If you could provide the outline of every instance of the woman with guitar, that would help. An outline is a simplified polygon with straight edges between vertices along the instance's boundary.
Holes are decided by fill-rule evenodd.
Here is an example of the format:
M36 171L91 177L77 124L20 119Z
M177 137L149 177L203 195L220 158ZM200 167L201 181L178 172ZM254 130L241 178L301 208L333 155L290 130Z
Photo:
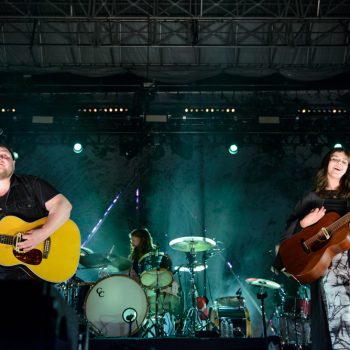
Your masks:
M69 227L68 238L60 231L63 224L67 224L72 207L67 198L58 192L55 188L45 181L35 176L15 174L15 159L12 151L6 144L0 144L0 279L29 279L34 277L51 282L61 282L71 277L75 272L78 263L80 248L80 235L74 223L68 223ZM60 239L67 238L67 245L62 248L62 256L59 252ZM65 272L65 260L69 265Z
M350 152L343 148L334 148L324 157L315 179L315 189L300 200L287 221L287 228L278 252L275 267L282 269L303 283L311 283L311 333L312 349L316 350L341 349L350 349L350 261L349 257L350 241L350 231L349 227L350 217L350 171L349 166Z

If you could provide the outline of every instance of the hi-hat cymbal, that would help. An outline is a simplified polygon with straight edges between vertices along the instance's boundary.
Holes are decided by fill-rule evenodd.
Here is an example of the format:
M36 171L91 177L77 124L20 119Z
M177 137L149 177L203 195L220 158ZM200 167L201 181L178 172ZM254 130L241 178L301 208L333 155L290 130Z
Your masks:
M190 237L183 237L177 238L169 242L170 247L176 250L184 252L200 252L208 250L216 246L216 242L214 240L204 237L188 236Z
M203 264L197 263L196 262L193 266L187 265L176 266L174 267L174 271L187 272L191 273L192 268L194 272L199 272L204 270L207 269L208 266Z
M131 261L128 259L122 256L117 255L113 255L109 258L110 262L109 264L117 268L121 271L124 271L129 269L131 265Z
M79 259L80 264L87 268L95 268L107 266L110 262L105 256L99 253L91 253L93 254L80 255L80 261Z
M281 285L273 281L259 278L247 278L245 281L249 284L255 286L264 287L272 289L277 289L281 288Z

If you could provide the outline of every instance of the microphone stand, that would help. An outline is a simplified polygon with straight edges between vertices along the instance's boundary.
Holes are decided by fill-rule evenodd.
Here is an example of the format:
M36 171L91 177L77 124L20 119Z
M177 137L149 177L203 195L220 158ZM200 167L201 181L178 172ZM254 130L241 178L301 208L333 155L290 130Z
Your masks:
M204 267L204 274L203 276L204 280L204 284L203 289L204 295L203 295L206 299L207 297L207 270L206 268L207 254L208 253L204 252L202 258L202 263Z
M160 326L163 326L159 324L159 303L160 291L159 282L160 266L160 262L158 258L159 256L159 246L157 242L156 244L155 256L156 268L156 287L155 285L156 290L156 294L155 313L155 322L156 336L158 337L162 335L164 333L160 330Z

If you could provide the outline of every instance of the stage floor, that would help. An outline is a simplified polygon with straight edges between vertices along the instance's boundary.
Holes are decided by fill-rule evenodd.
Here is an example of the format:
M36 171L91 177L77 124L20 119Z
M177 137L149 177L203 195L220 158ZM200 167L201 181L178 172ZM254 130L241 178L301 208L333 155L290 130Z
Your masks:
M111 350L115 349L122 350L236 350L251 350L268 349L263 338L207 338L185 337L146 338L110 338L98 337L90 339L89 344L89 350Z

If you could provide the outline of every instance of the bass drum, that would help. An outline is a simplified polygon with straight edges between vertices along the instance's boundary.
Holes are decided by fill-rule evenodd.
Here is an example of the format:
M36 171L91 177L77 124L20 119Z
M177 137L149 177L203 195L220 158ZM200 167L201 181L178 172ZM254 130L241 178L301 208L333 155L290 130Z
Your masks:
M138 332L146 317L147 313L147 300L144 290L132 279L123 275L114 275L102 279L95 284L89 291L86 298L84 309L86 318L93 327L96 333L108 337L125 336L129 336Z

